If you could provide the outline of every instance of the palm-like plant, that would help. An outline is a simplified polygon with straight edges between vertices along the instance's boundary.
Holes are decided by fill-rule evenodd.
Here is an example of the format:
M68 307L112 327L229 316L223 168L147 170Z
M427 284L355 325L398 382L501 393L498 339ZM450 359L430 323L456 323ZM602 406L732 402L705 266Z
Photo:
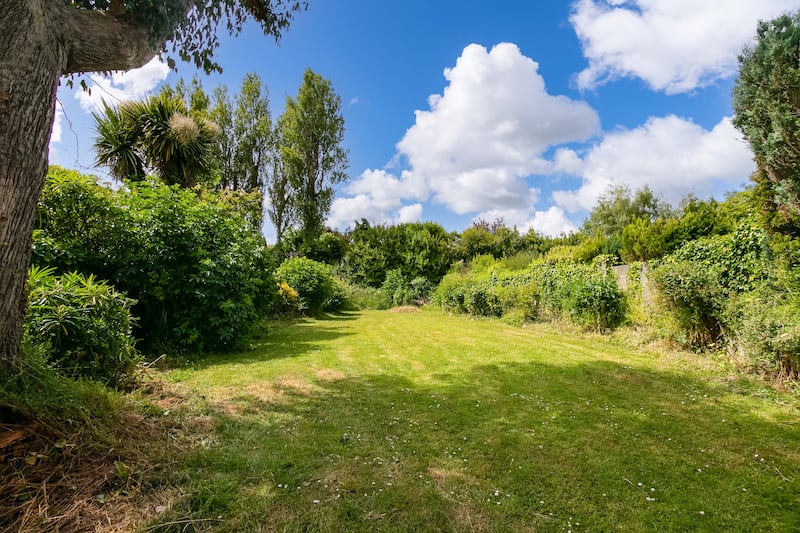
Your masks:
M94 145L96 153L95 165L109 167L112 176L119 180L128 179L139 181L145 178L145 166L144 155L139 144L139 136L134 124L130 123L118 110L110 106L104 100L102 114L92 113L98 135Z
M165 183L190 187L196 184L199 177L209 172L212 168L214 148L218 132L216 126L206 119L193 117L189 115L182 101L162 95L142 101L125 102L116 109L106 106L104 116L94 116L98 135L96 143L98 165L109 166L114 177L121 178L143 179L145 169L153 170Z

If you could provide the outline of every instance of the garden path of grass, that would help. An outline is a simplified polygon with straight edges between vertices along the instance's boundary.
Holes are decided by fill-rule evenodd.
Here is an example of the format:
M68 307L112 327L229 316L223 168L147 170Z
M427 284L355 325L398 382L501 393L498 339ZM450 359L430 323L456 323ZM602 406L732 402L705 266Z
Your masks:
M700 356L633 352L598 336L567 336L546 325L518 328L487 320L474 320L429 310L414 313L360 312L276 327L251 351L169 371L165 377L202 394L215 430L185 461L185 494L160 521L177 521L172 530L269 531L800 531L800 414L798 398L747 381L727 378Z

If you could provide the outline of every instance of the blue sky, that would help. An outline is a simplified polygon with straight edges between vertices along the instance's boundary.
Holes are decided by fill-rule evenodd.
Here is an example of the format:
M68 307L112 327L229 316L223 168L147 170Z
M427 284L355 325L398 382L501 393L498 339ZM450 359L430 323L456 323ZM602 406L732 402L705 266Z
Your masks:
M362 217L376 223L435 220L454 232L463 230L477 218L503 218L507 224L552 235L577 229L597 200L611 185L627 185L636 190L646 185L674 204L689 193L704 198L743 188L754 168L750 149L730 123L737 54L753 38L757 21L800 8L798 0L622 0L530 1L310 0L309 10L300 14L278 45L251 26L236 38L224 38L217 57L225 72L200 78L208 92L222 83L235 93L245 73L256 72L269 89L273 119L281 115L286 96L295 96L306 67L330 80L343 103L351 181L338 187L328 224L343 230ZM190 65L180 64L176 75L156 59L142 69L109 77L91 76L92 94L61 88L50 162L103 176L103 170L93 168L91 112L103 98L112 103L127 98L141 98L181 76L189 80L196 72Z

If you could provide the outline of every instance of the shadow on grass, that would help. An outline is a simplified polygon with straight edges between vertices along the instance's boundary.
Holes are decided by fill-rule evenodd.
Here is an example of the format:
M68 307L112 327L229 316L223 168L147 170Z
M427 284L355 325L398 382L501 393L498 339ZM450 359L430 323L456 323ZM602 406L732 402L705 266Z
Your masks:
M256 363L269 360L295 357L324 348L328 341L355 334L345 328L345 324L358 318L358 312L343 312L334 314L329 313L317 318L302 318L280 321L265 321L264 326L250 338L250 350L223 354L212 354L181 362L173 367L189 366L198 370L220 365Z
M320 316L315 318L318 320L325 321L348 321L355 320L359 318L361 314L357 311L339 311L335 312L324 313Z
M768 401L734 393L725 384L605 362L593 362L568 367L537 363L489 364L454 375L440 375L435 383L420 384L403 377L384 375L318 380L311 387L281 386L280 394L242 393L213 415L217 425L206 446L195 450L186 458L186 497L176 503L157 531L251 531L607 531L796 531L800 506L800 426L795 415L773 408Z

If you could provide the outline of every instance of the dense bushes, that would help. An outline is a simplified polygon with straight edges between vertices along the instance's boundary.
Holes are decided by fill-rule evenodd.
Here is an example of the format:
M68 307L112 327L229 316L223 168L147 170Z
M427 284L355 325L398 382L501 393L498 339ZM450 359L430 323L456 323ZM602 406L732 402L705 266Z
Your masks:
M67 273L61 276L55 276L52 269L32 268L29 274L28 285L30 307L25 323L26 342L37 347L51 365L65 375L93 379L117 387L124 386L130 378L139 359L131 334L133 322L130 313L132 301L106 283L77 273Z
M387 273L398 269L404 279L408 282L421 277L433 285L437 284L447 271L453 259L453 236L446 232L440 225L432 223L411 223L392 226L371 226L367 221L361 221L350 234L351 245L344 259L343 268L354 283L374 287L381 287L386 279Z
M289 305L297 311L314 315L318 315L324 310L338 310L344 305L344 288L337 283L331 274L330 266L305 258L300 257L289 259L283 262L274 273L274 277L279 286L281 291L288 293L287 287L296 292L297 296Z
M800 377L800 303L795 296L768 286L763 286L730 302L725 308L724 320L732 349L738 358L742 358L758 372L776 374L781 378L796 379Z
M662 304L676 322L678 340L697 347L714 345L720 338L722 333L721 319L725 300L725 292L720 283L719 268L701 268L694 261L676 260L664 264L654 270L652 278L658 289Z
M768 251L766 234L761 230L747 225L743 225L733 233L690 241L663 261L653 272L653 279L666 309L676 321L679 338L692 346L701 347L715 344L721 339L726 326L724 318L725 308L736 296L752 290L768 276Z
M624 321L626 307L624 295L617 287L615 281L606 275L599 266L560 262L534 261L526 269L517 271L505 270L492 262L486 267L486 256L480 256L472 263L472 269L460 272L452 272L444 278L434 294L434 302L447 310L477 316L503 316L514 322L542 319L568 319L586 328L601 331L616 327Z
M256 318L272 307L277 294L264 240L239 211L226 199L218 201L214 195L148 182L132 185L129 190L112 191L97 184L95 179L53 167L50 172L40 203L34 241L33 264L53 267L59 272L76 271L106 280L135 300L133 314L139 318L135 333L144 349L151 352L169 349L200 350L221 350L235 348Z

